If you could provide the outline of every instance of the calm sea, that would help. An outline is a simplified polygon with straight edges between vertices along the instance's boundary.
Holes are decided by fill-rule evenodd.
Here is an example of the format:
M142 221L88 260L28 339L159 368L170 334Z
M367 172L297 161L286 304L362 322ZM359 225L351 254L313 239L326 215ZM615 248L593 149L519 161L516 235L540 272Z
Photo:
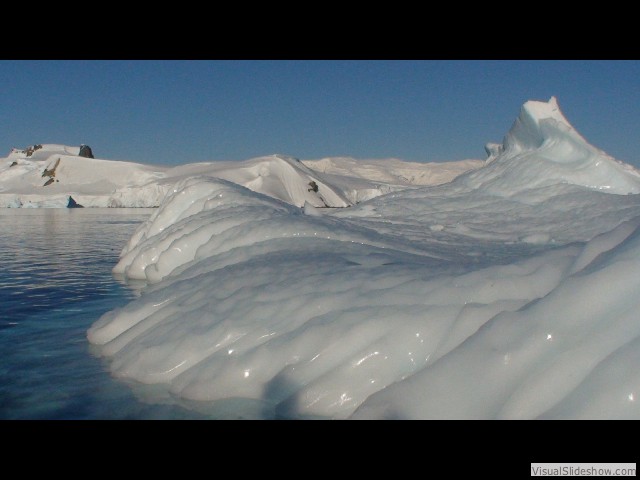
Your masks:
M172 419L203 418L199 414L176 405L169 399L163 404L144 402L144 395L129 386L110 377L104 360L93 355L86 339L86 329L104 313L127 303L137 295L135 290L116 281L111 273L121 249L139 224L153 212L148 209L87 209L1 209L0 215L0 419Z

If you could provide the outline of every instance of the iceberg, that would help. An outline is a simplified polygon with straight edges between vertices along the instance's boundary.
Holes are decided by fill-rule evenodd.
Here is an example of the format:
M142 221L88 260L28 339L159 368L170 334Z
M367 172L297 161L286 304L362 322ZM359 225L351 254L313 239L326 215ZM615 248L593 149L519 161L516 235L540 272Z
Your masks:
M345 208L321 208L314 197L294 198L257 191L235 178L214 177L192 166L170 189L159 208L138 229L123 250L114 272L122 277L149 282L140 297L124 307L105 314L86 333L115 377L164 388L177 400L212 413L236 409L238 415L253 418L508 418L640 418L639 320L640 237L640 174L587 143L567 122L553 97L549 102L527 102L501 145L491 144L488 161L444 184L427 186L410 185ZM317 185L335 185L318 171ZM361 174L357 181L389 181ZM344 188L335 190L336 199L348 200ZM335 169L327 175L347 177Z
M490 155L485 168L470 172L458 180L473 188L507 196L550 185L561 184L579 185L616 194L640 193L639 187L640 173L634 168L617 160L591 145L577 132L560 111L556 98L552 97L549 102L529 101L524 104L518 117L501 145L489 144L486 149Z

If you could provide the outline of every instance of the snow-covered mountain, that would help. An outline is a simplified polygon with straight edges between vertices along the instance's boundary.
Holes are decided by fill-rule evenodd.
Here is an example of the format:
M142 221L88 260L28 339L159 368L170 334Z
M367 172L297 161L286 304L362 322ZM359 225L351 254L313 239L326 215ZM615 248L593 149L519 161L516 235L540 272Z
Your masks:
M552 98L550 102L527 102L501 147L492 144L487 164L444 185L402 189L343 209L296 208L289 203L194 170L185 174L125 246L115 272L127 278L148 280L149 284L137 300L100 318L88 332L88 338L107 359L114 376L156 386L144 398L165 401L171 396L214 416L313 418L640 418L640 324L637 313L640 301L640 179L636 171L589 145L568 123Z
M486 161L478 160L468 160L434 163L426 163L408 162L396 159L361 160L348 157L328 157L317 160L302 160L304 164L313 170L324 174L324 178L343 191L352 203L358 203L388 193L418 186L437 185L449 182L464 172L477 169L484 165Z
M85 146L75 147L51 144L31 146L23 150L13 149L7 158L0 159L0 207L66 207L70 197L85 207L157 207L175 183L184 178L198 175L223 179L299 207L309 204L316 207L345 207L380 195L412 186L441 182L471 168L477 168L483 161L471 161L436 164L416 164L397 160L365 162L360 166L354 159L323 159L320 163L313 161L302 161L285 155L273 155L250 159L243 162L208 162L188 164L172 168L120 161L89 158L83 153L92 151ZM349 167L354 167L354 176L347 176Z
M167 188L162 188L157 182L165 177L166 168L152 166L129 162L91 158L80 155L81 147L74 147L52 144L43 144L29 147L24 150L13 149L7 158L0 160L0 207L32 207L66 207L70 196L78 203L86 207L147 207L157 205L165 195Z
M379 182L391 185L414 186L437 185L449 182L462 173L479 168L486 163L481 160L466 160L435 163L428 163L408 162L397 159L383 159L365 160L348 157L329 157L316 160L303 160L304 164L316 171L328 174Z

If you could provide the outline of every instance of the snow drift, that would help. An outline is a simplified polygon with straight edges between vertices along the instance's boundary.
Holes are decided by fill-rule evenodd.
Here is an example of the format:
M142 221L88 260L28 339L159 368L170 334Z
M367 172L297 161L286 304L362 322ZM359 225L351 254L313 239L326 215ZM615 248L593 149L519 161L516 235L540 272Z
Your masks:
M150 283L139 299L100 318L88 332L88 338L109 361L114 376L164 386L175 398L219 416L230 410L241 416L266 418L640 418L639 320L640 228L640 178L635 171L592 147L574 131L552 101L528 102L500 148L495 148L488 164L445 185L397 191L346 209L321 210L308 203L303 209L224 180L202 175L183 178L125 247L116 271L128 278L145 279Z

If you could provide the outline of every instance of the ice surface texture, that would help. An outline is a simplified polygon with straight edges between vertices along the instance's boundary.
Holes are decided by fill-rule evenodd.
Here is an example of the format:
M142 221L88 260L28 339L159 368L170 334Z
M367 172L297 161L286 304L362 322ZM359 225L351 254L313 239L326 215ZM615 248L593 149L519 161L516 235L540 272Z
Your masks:
M588 143L569 123L560 111L555 96L548 102L529 101L524 104L519 115L500 148L490 148L489 168L484 168L465 175L465 183L470 186L501 195L511 195L526 190L561 183L580 185L616 194L640 193L640 173L632 167L616 160Z
M210 176L189 176L174 185L161 206L127 243L115 271L127 277L147 280L150 284L139 299L102 317L88 332L89 341L98 346L116 376L150 384L164 384L176 397L203 402L223 403L233 399L240 412L248 399L261 403L260 417L306 418L639 418L640 347L640 198L638 173L587 144L565 120L553 99L549 102L528 102L500 148L493 148L489 164L444 185L398 191L343 209L321 209L307 201L303 208Z

